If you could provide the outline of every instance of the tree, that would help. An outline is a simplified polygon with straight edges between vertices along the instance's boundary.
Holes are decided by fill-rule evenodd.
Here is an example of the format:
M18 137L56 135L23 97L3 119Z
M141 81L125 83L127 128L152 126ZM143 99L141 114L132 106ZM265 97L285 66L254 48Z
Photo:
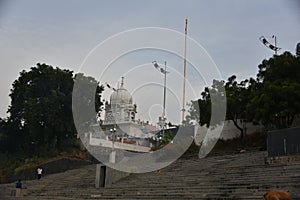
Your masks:
M174 136L173 132L171 130L167 130L167 132L166 130L162 136L162 138L160 142L163 146L164 145L168 144L173 140Z
M88 130L89 126L93 124L97 123L97 118L99 121L101 113L103 103L101 100L101 94L104 89L103 85L100 86L100 83L96 81L93 77L86 77L81 73L76 74L74 79L73 98L72 104L73 108L73 116L76 126L77 130L81 134Z
M267 60L266 59L262 61L262 63L258 66L259 70L257 75L257 79L262 82L270 82L276 84L283 81L284 80L288 80L298 82L300 81L300 73L299 58L293 55L289 52L284 52L283 54L279 55L275 55L271 58Z
M220 105L225 102L225 96L226 98L226 120L231 120L235 126L240 132L241 139L245 138L244 137L244 128L238 122L240 119L244 122L253 120L248 115L246 108L250 98L253 93L259 88L259 84L252 78L244 80L238 83L235 75L230 76L227 81L228 82L214 80L211 87L206 87L201 94L202 97L196 101L192 101L190 104L189 114L186 119L189 121L196 120L201 126L206 125L215 125L220 123L221 119L218 119L214 121L211 121L211 112L212 106L215 106L216 108L221 110ZM218 101L211 102L211 95L219 95ZM226 94L222 92L222 88L225 88ZM220 114L216 116L221 116L221 112Z
M207 87L206 86L204 90L201 94L201 98L200 98L197 100L192 100L191 103L187 104L189 105L188 115L186 116L186 120L188 123L192 123L194 121L200 124L201 126L206 125L208 126L210 121L211 110L211 106L209 88Z
M186 117L186 120L190 123L194 120L202 126L204 125L208 126L210 125L214 126L223 122L222 115L223 117L223 112L225 112L224 107L226 100L226 96L224 88L224 81L213 80L213 83L211 87L205 87L203 92L201 94L201 98L190 103L189 113ZM214 118L210 117L212 116L212 108L214 108L213 113Z
M257 75L257 79L259 83L259 89L251 99L247 107L247 109L255 120L262 122L267 128L287 128L291 126L296 115L300 113L300 105L299 101L300 97L300 66L299 57L297 57L288 52L285 52L281 55L276 55L268 60L264 60L259 66L259 71Z
M246 112L246 106L248 102L249 97L249 93L247 89L247 85L249 81L247 80L242 81L238 84L236 80L236 76L234 75L230 77L229 76L228 80L225 85L227 100L227 106L226 119L232 121L236 128L240 131L240 136L242 140L244 137L244 128L238 122L238 120L242 120L243 124L245 120L247 115Z
M262 88L251 100L247 106L247 109L251 114L254 120L259 121L269 129L274 129L289 128L292 124L295 117L300 111L300 103L298 102L300 98L300 84L293 82L288 81L284 81L276 84L269 82L265 82Z
M72 121L71 98L73 83L73 72L67 70L55 69L51 66L44 64L37 64L37 67L32 67L29 72L23 71L20 73L20 77L13 83L13 87L10 94L11 100L11 104L8 111L10 114L9 120L15 127L19 129L20 133L26 136L30 141L24 141L30 146L33 144L40 148L49 146L60 147L60 144L63 139L73 136L75 132L76 132Z
M296 115L300 113L300 105L299 101L300 97L300 57L292 55L290 52L285 52L281 55L276 55L268 60L263 60L261 64L258 66L259 70L256 79L252 78L247 79L238 83L235 75L228 78L227 82L214 80L213 85L209 88L207 86L201 94L201 98L190 103L189 115L186 117L189 122L195 120L201 125L215 124L214 122L210 122L212 105L215 106L222 103L220 102L211 102L212 95L226 96L218 91L225 86L227 102L226 120L232 120L237 129L239 129L241 134L242 139L244 136L244 130L237 122L241 119L254 122L259 122L266 126L266 128L287 128L291 126Z
M37 64L37 66L31 68L29 72L22 71L19 78L14 82L10 93L11 101L8 111L10 115L8 122L13 129L9 134L9 138L22 139L22 141L18 144L19 146L23 145L25 149L30 150L33 145L35 150L41 149L47 151L50 149L60 149L63 147L62 142L68 140L74 140L76 135L76 131L73 120L72 111L72 93L74 84L72 71L59 69L46 64ZM99 103L100 99L97 100L97 105L101 105ZM102 91L96 91L100 93Z
M5 120L1 118L0 119L0 152L5 152L7 147L10 146L6 143L8 143L7 136L7 124Z
M296 56L299 57L300 57L300 41L298 44L297 42L296 51Z
M26 135L21 132L17 127L7 119L1 119L0 122L0 152L5 153L13 153L23 151L25 151L27 144L25 141L27 140Z

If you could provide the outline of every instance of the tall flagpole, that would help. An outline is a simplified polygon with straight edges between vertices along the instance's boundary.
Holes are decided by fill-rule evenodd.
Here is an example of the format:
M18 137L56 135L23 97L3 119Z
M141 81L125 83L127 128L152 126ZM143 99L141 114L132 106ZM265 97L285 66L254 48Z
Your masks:
M186 17L185 30L185 39L184 54L184 76L183 91L182 109L182 125L184 125L184 120L185 108L185 104L186 88L186 54L187 38L187 29L188 21L188 17Z

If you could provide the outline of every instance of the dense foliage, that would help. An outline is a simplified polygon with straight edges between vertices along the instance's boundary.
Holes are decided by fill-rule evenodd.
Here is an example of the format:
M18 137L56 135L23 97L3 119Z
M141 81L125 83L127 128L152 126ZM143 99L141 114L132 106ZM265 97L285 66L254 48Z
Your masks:
M1 152L14 153L34 154L36 155L62 151L65 147L76 144L76 137L77 133L74 125L72 113L72 94L74 82L73 72L68 70L64 70L44 64L38 64L29 71L22 71L18 79L14 81L10 94L11 100L11 104L8 109L9 117L0 121L0 132ZM86 77L82 74L78 74L82 78L97 85L97 91L95 96L96 100L96 111L99 111L101 104L101 94L103 87L99 86L96 80L90 77ZM89 99L85 99L86 103L89 102Z
M280 55L275 55L271 58L267 60L263 60L261 64L258 66L259 70L256 78L251 78L238 82L235 75L229 77L227 81L214 81L211 87L206 87L202 93L202 97L199 99L190 103L189 115L187 117L187 121L195 120L201 125L212 123L210 122L211 110L211 96L217 87L224 87L226 91L226 101L227 103L226 120L232 120L237 129L239 129L241 134L242 139L244 135L244 129L239 125L238 120L250 121L263 124L268 129L274 129L287 128L291 126L296 116L300 114L300 55L293 55L289 52L285 52ZM299 49L297 49L297 53L299 53Z

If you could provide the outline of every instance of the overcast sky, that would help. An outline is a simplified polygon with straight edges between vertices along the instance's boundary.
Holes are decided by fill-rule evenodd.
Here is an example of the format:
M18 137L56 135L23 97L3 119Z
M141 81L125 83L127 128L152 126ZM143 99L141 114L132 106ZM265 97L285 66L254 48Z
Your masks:
M166 0L162 1L154 0L149 1L135 0L68 0L64 1L58 0L41 1L37 0L0 0L0 65L1 75L0 96L2 97L0 107L0 117L7 117L6 111L10 102L9 94L12 82L17 79L21 70L26 70L38 63L45 63L62 68L78 71L81 65L92 60L92 56L84 61L94 48L108 38L123 31L146 27L160 27L164 30L169 29L184 33L185 17L189 17L188 36L201 45L207 56L213 60L211 65L215 65L219 71L221 78L226 79L233 74L237 75L239 80L255 76L257 72L257 67L263 59L271 57L274 53L259 41L259 36L264 36L273 44L272 35L277 35L278 46L282 48L279 52L289 51L295 53L296 44L300 41L300 3L296 0L212 0L206 1L194 0ZM92 74L102 82L106 81L116 86L120 76L125 76L125 84L133 95L135 101L138 105L139 117L154 121L153 116L161 111L161 101L162 87L153 86L147 90L151 95L151 91L160 91L158 96L153 95L147 96L143 90L144 95L138 94L146 77L161 82L162 76L157 72L147 71L152 61L156 60L161 63L166 60L171 72L168 76L168 87L174 87L168 91L169 118L175 122L179 122L179 117L173 117L172 105L180 108L181 94L177 94L183 89L176 85L183 63L181 58L159 50L151 49L136 52L118 59L111 68L111 74L103 74L104 66L99 65L100 74ZM111 48L105 53L94 51L94 56L100 59L104 55L108 58L110 54L117 54L113 49L127 48L130 43L135 43L132 37L129 41L119 42L112 42ZM188 69L187 75L193 85L198 78L193 71ZM157 100L145 105L147 114L143 115L142 104L152 98ZM183 41L174 47L183 52ZM188 95L187 102L196 97L200 91L196 91L194 97ZM187 57L195 53L193 49L188 49ZM208 84L208 80L202 81L202 85ZM143 37L136 33L136 38ZM133 69L137 69L132 73L128 72ZM127 66L120 71L122 65ZM200 88L191 86L194 90ZM113 78L114 73L119 74ZM108 93L104 97L108 99Z

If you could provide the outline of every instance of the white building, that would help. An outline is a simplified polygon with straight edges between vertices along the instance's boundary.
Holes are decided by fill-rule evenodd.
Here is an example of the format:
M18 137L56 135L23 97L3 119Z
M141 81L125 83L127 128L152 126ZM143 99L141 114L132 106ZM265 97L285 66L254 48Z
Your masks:
M101 126L102 129L105 133L105 135L111 135L113 134L120 138L149 138L154 135L153 131L156 128L149 124L135 119L137 111L137 105L133 103L133 99L131 95L124 86L124 76L122 79L120 87L114 90L110 97L110 102L105 105L105 113L104 120Z
M103 124L106 125L111 124L115 124L133 122L135 121L135 116L137 112L137 107L134 103L133 105L133 100L131 95L124 87L124 79L122 76L122 80L120 88L117 89L111 94L110 99L110 103L105 106L105 116Z

